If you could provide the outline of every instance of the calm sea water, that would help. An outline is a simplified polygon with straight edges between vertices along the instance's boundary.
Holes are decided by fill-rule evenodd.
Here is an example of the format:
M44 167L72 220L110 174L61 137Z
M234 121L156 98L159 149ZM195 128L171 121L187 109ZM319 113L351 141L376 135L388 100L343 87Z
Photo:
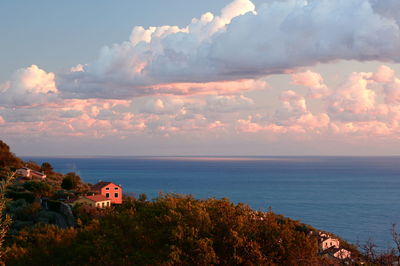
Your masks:
M267 210L270 205L274 212L296 219L320 229L330 231L353 243L362 242L371 237L382 248L391 245L390 228L392 223L400 224L400 157L237 157L231 158L217 157L130 157L90 158L51 158L32 157L23 159L41 163L45 161L50 162L57 171L64 173L73 171L79 174L85 182L95 183L99 180L107 180L123 185L124 192L145 193L151 198L156 197L160 191L191 194L198 198L214 197L219 198L226 197L233 201L247 203L254 209Z

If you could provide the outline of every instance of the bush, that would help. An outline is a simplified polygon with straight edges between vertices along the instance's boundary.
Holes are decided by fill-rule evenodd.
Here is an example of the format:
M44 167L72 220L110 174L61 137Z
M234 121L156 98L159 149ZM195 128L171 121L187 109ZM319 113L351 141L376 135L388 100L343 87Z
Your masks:
M35 194L36 198L37 197L47 196L47 197L52 195L53 190L52 186L44 182L40 181L28 181L30 182L25 182L24 185L23 185L26 190L30 191Z
M41 169L39 169L47 175L52 174L53 172L53 168L51 164L47 162L44 162L43 164L42 162Z
M49 210L56 212L58 212L60 208L61 203L60 201L52 200L47 200L47 205Z
M9 189L6 193L6 197L14 200L23 199L28 202L31 203L35 200L35 195L31 192L18 192L10 190Z
M17 157L10 151L10 147L4 142L0 140L0 169L3 168L12 168L14 169L19 168L23 166L23 164L22 160Z
M62 181L61 187L64 189L69 190L77 188L77 187L81 180L79 176L74 173L68 173L66 175Z
M41 206L39 203L35 202L34 203L18 208L17 208L15 214L14 212L15 219L25 221L35 221L40 210L41 210Z

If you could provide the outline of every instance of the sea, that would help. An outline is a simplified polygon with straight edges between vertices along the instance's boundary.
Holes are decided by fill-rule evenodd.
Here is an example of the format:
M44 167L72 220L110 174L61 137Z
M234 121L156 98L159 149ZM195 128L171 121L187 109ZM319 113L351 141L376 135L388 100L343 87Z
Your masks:
M212 198L228 198L235 203L244 203L256 210L267 211L270 207L275 212L310 225L321 230L329 231L356 245L362 245L368 240L372 240L380 250L392 246L390 231L392 224L398 224L400 229L400 157L224 157L88 157L23 157L24 160L31 160L40 164L44 162L50 162L55 170L62 173L75 172L86 182L95 183L101 180L121 184L125 193L138 196L143 193L150 199L157 197L161 193L169 193L190 194L199 199Z

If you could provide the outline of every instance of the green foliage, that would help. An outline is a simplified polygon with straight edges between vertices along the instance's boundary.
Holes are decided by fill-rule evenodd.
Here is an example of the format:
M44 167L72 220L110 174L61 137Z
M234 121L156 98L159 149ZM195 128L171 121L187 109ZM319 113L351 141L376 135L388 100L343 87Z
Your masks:
M14 200L23 199L30 203L32 203L35 199L35 195L31 192L19 192L11 190L8 190L5 195L6 195L7 198L10 198Z
M72 172L67 174L66 174L63 180L62 179L61 187L64 189L69 190L77 188L77 187L81 181L80 177L74 173Z
M40 171L44 172L47 176L48 175L53 173L53 168L51 164L47 162L43 162L45 163L42 163Z
M41 208L40 204L36 202L33 202L35 203L25 205L15 210L13 217L15 220L26 221L35 221L39 212Z
M40 171L41 167L35 162L33 161L29 161L25 163L25 165L26 167L36 171Z
M61 229L54 225L38 225L38 226L22 231L21 231L19 235L15 237L15 245L9 248L7 253L8 257L6 259L10 261L9 265L64 265L71 259L66 256L65 249L69 246L71 241L75 238L77 232L73 229ZM53 258L49 260L49 256L40 252L52 251L52 256L57 256L58 258ZM57 259L57 264L51 263Z
M30 181L24 183L23 186L25 189L31 192L37 197L41 197L45 196L46 197L50 197L53 193L53 187L48 184L44 182L40 181Z
M49 209L50 210L56 212L58 212L60 208L61 203L60 201L52 200L47 200L47 205Z
M147 195L143 193L139 195L139 201L145 202L147 199Z
M271 213L257 212L242 204L236 205L225 199L196 200L190 196L170 195L163 195L152 201L129 199L122 205L113 210L84 209L83 206L74 208L74 213L79 217L81 228L62 230L49 226L22 231L15 239L9 250L7 259L10 265L63 265L67 260L69 265L214 265L318 265L322 260L317 254L317 242L304 229L300 223Z
M4 245L3 247L4 240L7 234L12 221L11 220L10 216L6 213L6 209L7 199L5 195L5 192L7 188L15 177L15 173L11 172L10 172L5 175L3 180L1 181L0 182L0 263L3 264L4 254Z

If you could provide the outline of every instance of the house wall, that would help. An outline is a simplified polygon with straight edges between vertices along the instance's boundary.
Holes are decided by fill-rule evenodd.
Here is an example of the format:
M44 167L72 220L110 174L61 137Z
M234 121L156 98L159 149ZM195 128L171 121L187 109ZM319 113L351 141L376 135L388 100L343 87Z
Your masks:
M116 185L111 183L101 189L100 194L110 199L112 204L121 204L122 202L122 188Z
M106 201L96 202L95 206L99 208L106 208L111 206L111 202L108 200Z
M17 170L17 174L26 178L32 178L45 179L46 177L46 175L39 172L34 171L30 169L27 169L21 168Z
M21 176L30 178L31 177L31 173L29 172L32 172L28 169L26 169L20 168L22 169L18 169L17 172L18 175Z
M343 249L340 250L333 255L335 257L341 259L346 259L351 257L351 252L347 250Z
M325 250L331 247L334 247L339 248L339 245L340 243L338 239L329 238L325 240L321 243L322 250Z
M45 179L46 177L46 175L41 174L37 174L33 172L31 172L31 177L34 178Z
M86 198L80 198L76 200L73 204L73 205L80 204L84 204L89 205L95 207L95 202L90 200Z
M111 206L111 202L109 200L105 201L95 202L89 199L85 198L78 198L73 204L73 205L78 204L84 204L89 205L93 207L102 208L110 207Z

